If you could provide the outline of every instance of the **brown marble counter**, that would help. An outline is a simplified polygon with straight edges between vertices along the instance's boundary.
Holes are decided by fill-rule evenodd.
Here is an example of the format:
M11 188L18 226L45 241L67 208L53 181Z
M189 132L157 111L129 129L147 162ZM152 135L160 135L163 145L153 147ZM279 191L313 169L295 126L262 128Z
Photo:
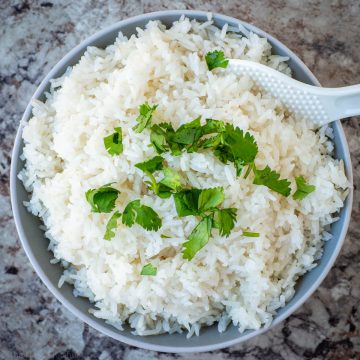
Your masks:
M345 244L335 265L319 289L296 313L271 331L244 344L211 353L180 355L162 354L133 348L103 336L80 321L62 307L36 276L20 245L12 217L8 185L12 145L21 116L34 90L46 73L65 53L87 36L121 19L146 12L164 9L196 9L222 13L250 22L278 38L301 57L324 86L339 86L360 83L360 0L346 0L301 1L297 0L221 0L212 1L198 0L87 1L83 0L42 1L2 0L0 4L0 359L164 359L176 358L200 360L241 359L342 359L360 359L360 190L360 118L354 118L344 121L344 128L350 147L353 162L355 190L352 220Z

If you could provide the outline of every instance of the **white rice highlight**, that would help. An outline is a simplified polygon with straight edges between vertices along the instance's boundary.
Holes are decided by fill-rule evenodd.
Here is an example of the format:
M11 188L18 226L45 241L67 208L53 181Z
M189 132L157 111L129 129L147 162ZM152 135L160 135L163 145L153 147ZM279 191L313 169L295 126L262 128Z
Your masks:
M343 205L348 185L342 162L333 158L332 130L328 126L314 132L305 120L289 113L278 100L256 89L250 78L237 76L220 70L208 71L204 58L205 53L216 49L224 51L226 57L244 59L262 63L291 75L284 57L271 55L271 47L267 40L247 31L242 26L238 29L244 36L227 27L216 29L209 15L208 22L200 23L183 17L168 30L160 22L150 22L128 39L120 33L115 43L104 49L89 47L79 63L53 82L45 103L34 101L33 116L23 130L25 167L19 175L31 198L25 205L33 214L42 217L55 261L60 261L65 268L59 287L66 281L74 285L74 296L85 296L94 304L90 312L119 329L128 321L135 334L146 335L187 331L189 336L199 334L201 327L218 322L218 331L223 332L231 322L242 331L269 325L277 309L284 306L294 294L297 279L315 266L321 256L323 243L331 238L329 227ZM152 122L170 121L175 128L199 116L225 120L254 135L259 151L255 165L262 168L268 165L290 181L295 190L295 176L302 176L317 189L302 201L296 201L290 196L286 198L265 187L252 184L253 174L246 179L237 177L232 164L224 165L211 152L187 153L177 157L165 155L169 166L181 172L189 185L202 188L224 186L226 196L223 206L238 208L236 226L228 238L220 236L215 229L208 244L190 261L182 259L181 246L198 221L193 217L178 218L172 199L162 199L144 190L144 175L133 165L157 155L149 143L149 129L137 134L132 129L135 125L139 105L145 102L159 104ZM163 224L159 232L149 232L137 225L130 228L120 224L112 241L105 241L103 237L110 214L92 213L84 195L87 190L111 183L121 192L116 204L120 212L130 200L139 199L160 214ZM104 148L103 138L119 126L123 128L124 153L119 156L110 156ZM140 276L142 265L150 262L159 269L156 276ZM247 238L242 235L243 230L259 232L259 238Z

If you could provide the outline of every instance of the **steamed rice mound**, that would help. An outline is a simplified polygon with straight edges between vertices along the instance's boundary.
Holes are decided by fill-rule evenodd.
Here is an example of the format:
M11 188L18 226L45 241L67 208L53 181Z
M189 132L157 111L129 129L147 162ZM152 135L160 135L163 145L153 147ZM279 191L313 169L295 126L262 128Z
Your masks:
M60 261L65 269L59 285L66 281L74 284L74 295L88 297L92 303L91 313L120 329L127 320L136 334L146 335L187 330L188 336L199 333L200 327L218 322L218 330L223 332L231 321L241 331L269 325L275 312L293 296L295 283L300 276L314 267L321 256L323 241L331 238L328 225L337 220L336 215L343 205L348 185L342 162L333 158L332 129L326 126L315 132L306 121L289 113L279 101L260 91L246 75L241 77L221 70L208 71L204 58L205 53L216 49L224 51L226 57L245 59L262 63L291 75L285 58L272 55L270 43L254 34L240 34L238 29L217 29L210 21L202 23L182 18L167 30L160 22L152 22L129 39L120 34L114 44L104 49L89 47L79 63L60 78L53 80L46 102L34 102L33 116L23 130L25 167L19 175L30 194L28 209L43 220L50 249L54 254L54 263ZM237 223L229 238L222 237L214 229L208 244L190 261L182 258L181 247L198 221L194 216L179 218L172 198L162 199L148 191L144 185L145 175L133 165L157 155L154 148L149 146L149 129L137 134L133 130L138 112L138 106L146 101L158 105L152 123L171 122L175 128L198 117L224 120L252 133L260 149L255 162L258 168L269 166L291 181L292 190L296 189L295 177L302 175L317 190L301 201L279 195L266 187L252 184L253 174L246 179L236 176L233 164L224 165L209 151L172 156L164 154L169 166L181 172L189 186L200 188L222 186L225 190L224 207L237 207ZM128 202L137 199L154 209L162 219L163 225L159 231L148 231L137 225L130 228L120 224L113 239L106 242L103 237L110 214L92 213L84 194L89 188L96 188L111 182L121 193L115 205L121 212ZM104 148L103 138L122 126L124 151L120 156L110 156ZM156 276L140 276L141 266L150 262L159 269ZM261 237L251 238L242 236L243 230L259 232Z

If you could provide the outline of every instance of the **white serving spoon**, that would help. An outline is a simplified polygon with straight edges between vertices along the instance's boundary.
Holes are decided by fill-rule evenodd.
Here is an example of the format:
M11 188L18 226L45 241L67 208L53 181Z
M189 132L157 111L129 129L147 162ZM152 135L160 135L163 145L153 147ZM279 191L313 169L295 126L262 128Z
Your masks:
M357 115L360 115L360 85L356 85L336 88L326 88L309 85L296 80L267 66L247 60L230 59L227 69L237 74L245 75L246 74L252 78L255 83L280 100L294 113L298 113L304 117L309 119L315 124L319 126L326 124L339 119Z

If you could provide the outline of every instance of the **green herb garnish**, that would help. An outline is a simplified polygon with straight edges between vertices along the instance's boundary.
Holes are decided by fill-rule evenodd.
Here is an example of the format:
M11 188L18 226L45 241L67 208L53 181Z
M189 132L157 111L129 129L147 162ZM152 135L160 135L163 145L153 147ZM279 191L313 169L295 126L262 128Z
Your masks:
M237 209L235 208L227 208L223 209L218 209L214 212L213 225L214 227L218 229L221 236L229 236L236 223L236 215Z
M198 202L200 194L202 190L198 189L188 189L178 192L173 195L176 209L178 216L182 217L186 216L195 215L200 215Z
M182 186L182 179L179 173L176 171L170 168L164 168L162 171L164 176L165 177L159 181L160 185L162 185L171 190L175 191L175 192L180 190Z
M304 178L305 177L300 176L295 178L297 189L295 193L293 195L293 199L297 200L301 200L303 199L311 193L315 191L316 187L313 185L307 184Z
M114 133L110 135L105 137L103 141L104 141L104 145L109 154L113 156L114 155L119 155L123 152L122 135L122 128L120 127L116 127Z
M210 134L215 133L220 133L225 131L226 130L225 126L225 122L221 120L210 119L206 119L206 123L205 124L202 128L202 135Z
M173 155L179 155L184 151L189 153L203 149L209 149L224 164L230 162L234 164L237 176L241 175L242 169L246 166L245 180L252 171L254 175L253 183L257 185L263 185L276 192L285 196L290 196L290 182L286 179L280 179L280 174L266 166L263 170L255 168L255 159L258 152L258 148L253 135L221 120L206 119L205 125L201 125L201 116L188 123L181 125L176 131L170 123L163 123L151 125L152 116L158 105L150 106L147 102L139 106L139 115L136 120L138 124L132 129L140 133L146 128L150 128L150 138L151 144L159 155L168 151ZM162 198L167 198L173 195L178 217L195 216L200 220L183 244L183 259L191 260L208 242L213 228L218 229L220 236L229 236L236 223L236 208L218 208L224 202L224 189L220 187L204 189L184 189L180 173L166 166L165 159L161 156L156 156L148 160L134 165L150 178L145 182L154 193ZM107 222L104 240L111 240L114 236L119 220L122 216L122 223L130 227L136 223L147 230L157 230L162 226L162 221L158 214L149 206L142 205L139 199L128 203L122 214L116 210ZM93 212L100 212L109 213L114 209L116 200L120 192L108 184L96 189L90 189L85 194ZM118 155L123 152L122 135L122 127L116 127L114 133L104 138L104 146L110 155ZM219 67L226 68L229 62L222 51L215 50L206 54L205 58L209 70ZM306 183L305 179L301 176L296 178L297 189L293 196L294 200L301 200L315 190L315 186ZM142 268L141 275L156 275L158 269L149 263ZM249 237L259 237L260 233L244 231L242 235ZM162 172L163 176L160 181L156 180L154 172ZM161 238L168 238L163 233Z
M211 234L212 221L210 216L205 216L193 230L189 236L188 240L183 243L183 251L182 251L184 259L191 260L195 256L197 252L207 244Z
M141 204L139 200L134 200L127 204L126 208L124 210L122 217L122 223L130 227L136 223L142 227L147 230L157 230L162 226L162 222L158 214L150 207Z
M197 150L196 145L198 141L202 135L202 127L200 121L202 116L200 116L190 122L182 125L175 131L172 137L169 138L170 141L178 145L179 148L181 149L185 148L188 152L193 152Z
M200 212L202 212L215 208L219 205L224 201L224 189L221 187L217 187L213 188L210 188L201 190L198 200L198 208Z
M174 155L180 155L184 149L188 152L193 152L197 150L197 144L199 140L202 135L202 127L200 122L201 118L199 115L199 117L188 123L182 125L175 131L171 125L172 124L162 123L157 125L153 125L151 128L150 140L155 149L159 154L170 151Z
M108 213L113 210L115 206L115 202L120 192L116 189L112 187L108 184L96 189L91 189L87 191L85 195L88 202L91 206L92 212L103 213Z
M225 68L228 66L229 60L225 58L224 53L223 51L215 50L216 51L208 52L205 57L205 58L208 68L210 71L217 67Z
M254 138L251 134L240 129L229 124L226 124L225 131L216 136L213 148L214 153L223 163L232 162L234 163L238 177L241 173L242 169L245 165L251 164L255 159L258 152L258 148Z
M146 183L153 192L158 195L159 193L159 186L153 174L156 171L163 169L163 164L164 160L165 159L160 156L155 156L155 157L148 160L144 162L136 164L135 167L139 168L141 170L149 177L150 181L146 181Z
M153 265L149 263L150 264L144 265L142 269L140 275L155 276L157 273L157 268L153 266Z
M150 126L152 116L158 105L150 106L147 102L139 106L139 115L136 120L138 124L132 128L136 132L141 133L145 128Z
M229 124L225 124L222 120L206 119L206 124L202 126L199 117L189 123L182 125L175 131L170 124L161 124L152 126L150 138L151 142L155 149L159 154L169 151L174 155L180 155L183 150L190 152L198 151L199 148L207 149L211 149L218 158L224 163L233 162L236 168L238 177L240 175L242 168L246 165L253 163L258 151L257 145L254 138L251 134ZM210 137L204 138L204 135L214 134Z
M213 210L223 202L224 198L224 189L221 187L214 187L216 188L200 189L193 188L191 189L186 189L173 194L176 209L179 216L182 217L192 215L204 215L204 213L208 211Z
M115 211L108 221L107 225L106 226L106 231L104 237L105 240L111 240L115 235L114 229L116 229L117 228L118 220L121 216L121 214L119 211Z
M144 162L143 162L135 164L135 167L139 168L141 170L145 173L149 173L152 174L156 171L158 171L162 169L163 167L164 158L160 156L156 156Z
M286 179L279 179L281 175L271 169L267 166L261 170L253 168L255 177L253 183L257 185L263 185L280 194L287 197L291 191L290 186L290 182Z
M180 190L182 185L181 180L180 174L176 171L170 168L164 168L163 163L165 159L160 156L156 156L151 159L141 163L136 164L135 166L144 172L150 179L150 181L146 181L152 191L157 195L162 198L166 198L170 197L172 192ZM158 182L157 182L153 174L153 173L157 171L162 171L165 177Z
M151 143L154 147L158 154L162 154L162 153L170 151L174 154L180 155L181 151L175 143L172 144L176 145L176 148L170 148L171 140L175 132L171 124L167 123L159 123L161 124L156 124L151 127L150 138Z
M185 249L183 253L185 259L191 260L195 255L208 241L213 227L219 229L220 236L228 236L235 225L236 219L236 209L232 208L222 209L216 208L224 201L224 190L221 186L216 188L202 189L189 189L183 190L177 193L173 194L175 204L177 212L180 217L189 216L201 216L202 219L198 225L194 228L187 241L183 245Z
M260 233L255 232L251 232L245 231L241 234L246 237L259 237L260 235Z

